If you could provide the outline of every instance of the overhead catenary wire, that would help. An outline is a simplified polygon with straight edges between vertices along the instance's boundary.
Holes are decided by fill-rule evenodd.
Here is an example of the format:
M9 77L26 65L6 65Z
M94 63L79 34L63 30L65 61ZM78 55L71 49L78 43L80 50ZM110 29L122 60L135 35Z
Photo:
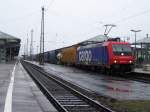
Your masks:
M48 11L50 7L51 5L52 7L52 3L53 4L55 0L51 0L46 8L45 12L46 11Z
M150 9L143 11L135 14L122 19L116 22L118 23L131 19L141 16L147 13L150 13Z
M132 15L124 18L116 21L114 22L112 22L112 23L117 25L128 20L141 16L145 14L150 13L150 9L146 10L143 11ZM97 29L100 29L104 28L104 25L102 25L102 26ZM101 19L100 21L102 21ZM105 24L105 23L104 22L104 24Z
M146 14L150 12L150 9L132 15L124 18L126 18L121 19L113 23L118 24L136 17L138 17L142 15ZM40 12L39 10L33 12L25 15L25 16L23 16L17 19L21 19L21 21L23 21L26 20L27 17L30 17L31 15L34 15L37 12L39 13ZM49 3L47 3L48 4L46 9L47 12L52 4L51 7L55 0L50 0ZM95 30L93 31L94 32ZM103 28L103 26L102 27ZM34 13L35 12L35 13ZM22 18L22 19L21 18ZM14 22L14 21L13 21ZM95 26L94 26L95 27ZM40 28L40 27L39 27Z
M39 11L41 10L37 10L32 12L31 12L27 14L23 15L19 17L10 19L7 23L3 22L5 25L8 24L14 24L15 22L15 24L19 22L23 22L27 20L27 18L31 18L32 17L36 14L40 14L40 12Z

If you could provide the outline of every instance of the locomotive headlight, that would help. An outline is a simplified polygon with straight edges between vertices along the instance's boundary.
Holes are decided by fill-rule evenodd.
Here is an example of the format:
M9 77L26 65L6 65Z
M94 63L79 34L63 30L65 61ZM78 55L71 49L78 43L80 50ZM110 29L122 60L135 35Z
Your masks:
M117 63L116 59L115 61L114 59L114 63Z
M130 59L129 63L131 64L132 62Z

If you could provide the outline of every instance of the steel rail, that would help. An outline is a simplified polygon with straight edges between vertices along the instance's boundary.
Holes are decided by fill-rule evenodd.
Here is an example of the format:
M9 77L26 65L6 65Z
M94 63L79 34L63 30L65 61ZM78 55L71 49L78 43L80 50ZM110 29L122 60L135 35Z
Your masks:
M53 97L53 96L43 84L35 77L32 71L32 68L29 69L26 64L26 62L25 64L22 60L21 62L22 64L25 69L31 77L36 83L40 89L47 98L55 107L56 109L57 107L58 111L63 112L68 112L65 108L61 106L61 104L56 100L57 99Z
M124 74L117 75L117 77L125 78L126 79L139 82L146 83L150 84L150 75L148 74L140 73L130 72L132 73Z
M24 66L26 69L27 70L30 72L30 75L31 73L34 80L38 80L36 79L35 78L33 73L32 73L33 71L33 69L39 72L43 75L44 75L48 78L52 80L64 88L69 91L73 94L81 99L87 103L91 106L102 112L115 112L113 111L112 110L97 102L91 99L79 92L72 88L67 85L64 84L53 76L41 69L39 69L39 67L31 63L27 62L23 61L25 62L22 62ZM53 95L49 92L48 91L44 86L45 85L40 84L42 83L38 81L35 82L37 82L39 87L44 89L40 89L45 92L44 93L51 102L55 104L54 105L55 107L61 109L58 111L62 112L66 112L68 111L64 108L65 107L61 105L57 99L53 97ZM30 64L30 71L27 67L27 66L29 67ZM53 100L53 101L50 100L54 99Z

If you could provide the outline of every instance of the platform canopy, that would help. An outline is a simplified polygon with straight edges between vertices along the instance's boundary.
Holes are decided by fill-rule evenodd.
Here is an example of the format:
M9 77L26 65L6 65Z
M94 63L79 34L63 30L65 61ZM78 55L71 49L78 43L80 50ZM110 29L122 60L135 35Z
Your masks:
M142 43L145 44L150 44L150 37L146 37L137 41L138 44Z
M20 41L20 39L10 35L1 31L0 32L0 63L2 60L6 62L6 61L13 60L15 56L17 56L19 52L20 46L21 39Z
M18 45L19 44L20 46L20 42L21 40L20 39L5 33L0 31L0 47L2 45L6 45L6 44L10 45L13 44L17 44Z

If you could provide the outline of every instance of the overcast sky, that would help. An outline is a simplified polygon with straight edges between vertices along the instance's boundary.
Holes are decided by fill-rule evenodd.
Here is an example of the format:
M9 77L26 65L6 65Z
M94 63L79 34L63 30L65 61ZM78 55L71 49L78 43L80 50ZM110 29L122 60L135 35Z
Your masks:
M123 37L131 37L130 42L133 42L134 38L133 33L129 30L134 29L141 30L143 31L137 34L137 39L143 38L148 33L150 33L150 0L3 0L0 4L0 15L1 13L0 22L0 30L6 33L10 34L19 38L22 40L22 46L21 50L23 53L23 47L26 42L27 38L27 33L30 39L30 32L32 28L34 31L34 52L37 53L37 47L39 43L40 36L41 6L45 6L46 9L45 14L45 50L50 50L66 46L71 45L95 36L101 34L103 34L105 29L104 24L114 24L118 27L113 28L109 35L109 36L116 37L118 36Z

